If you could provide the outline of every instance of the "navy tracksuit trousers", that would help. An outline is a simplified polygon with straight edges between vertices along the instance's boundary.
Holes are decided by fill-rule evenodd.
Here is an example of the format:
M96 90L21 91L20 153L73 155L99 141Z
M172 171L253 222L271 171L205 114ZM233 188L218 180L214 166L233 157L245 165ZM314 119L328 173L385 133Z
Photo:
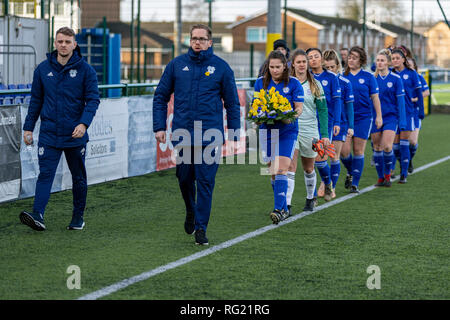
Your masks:
M211 156L218 160L211 163L205 160L203 156L205 151L205 146L201 147L183 147L190 148L191 154L191 161L187 161L176 165L176 175L178 179L180 188L186 207L186 212L193 212L195 215L195 230L202 229L206 231L210 216L213 191L215 183L215 178L218 168L221 151L221 147L211 152ZM186 149L181 148L178 153L179 158L183 156L183 153Z
M61 149L49 146L43 145L39 142L38 147L38 153L39 167L40 171L36 185L34 204L32 212L44 215L45 209L49 200L52 186L58 164L63 151L64 152L68 166L72 176L73 210L73 215L83 215L86 204L87 192L87 180L85 164L86 145L70 148Z

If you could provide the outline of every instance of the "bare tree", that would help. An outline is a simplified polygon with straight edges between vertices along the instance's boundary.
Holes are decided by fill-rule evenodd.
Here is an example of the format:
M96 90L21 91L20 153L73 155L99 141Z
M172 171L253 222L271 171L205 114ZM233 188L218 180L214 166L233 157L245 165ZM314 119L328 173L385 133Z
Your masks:
M360 5L358 0L343 0L340 2L340 6L338 9L338 13L339 17L355 20L359 20L360 17L362 17L362 12L363 8Z
M183 15L183 19L187 20L188 21L192 21L207 22L208 20L208 3L204 0L184 0L183 3L183 10L182 8Z
M404 21L405 16L405 9L403 6L401 1L393 0L366 0L366 19L369 21L393 23L400 24ZM342 0L339 10L340 16L359 21L363 18L363 0Z

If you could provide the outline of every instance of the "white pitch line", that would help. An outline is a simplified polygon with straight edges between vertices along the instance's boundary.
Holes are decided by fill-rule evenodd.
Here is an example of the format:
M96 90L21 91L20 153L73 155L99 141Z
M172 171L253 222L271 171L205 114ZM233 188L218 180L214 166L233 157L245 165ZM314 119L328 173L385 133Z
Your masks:
M111 294L136 283L146 280L154 276L165 272L206 256L244 241L255 237L265 233L266 232L296 221L304 217L317 212L338 204L362 194L366 193L375 189L375 186L370 186L360 190L360 194L349 194L338 198L334 200L319 206L312 212L302 212L291 217L287 220L281 222L277 225L272 224L261 228L204 250L151 270L121 281L78 298L78 300L95 300ZM417 173L444 162L450 160L450 156L445 157L418 168L414 170L413 174ZM393 181L397 181L397 178L392 180Z

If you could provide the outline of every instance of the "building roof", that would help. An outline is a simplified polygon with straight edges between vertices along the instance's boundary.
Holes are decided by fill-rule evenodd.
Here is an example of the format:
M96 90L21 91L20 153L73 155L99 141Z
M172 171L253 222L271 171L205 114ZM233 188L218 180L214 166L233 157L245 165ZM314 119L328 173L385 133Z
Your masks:
M350 26L354 29L363 29L363 24L355 20L344 18L320 15L314 14L310 12L303 9L291 8L287 8L288 14L291 13L295 15L299 16L305 19L316 28L321 29L326 26L335 25L338 27L343 26ZM376 29L381 32L389 33L389 34L394 36L399 35L409 34L410 30L404 28L393 24L387 23L382 23L378 25L369 22L366 24L369 29ZM262 10L248 17L228 25L228 28L231 29L236 26L254 19L262 15L267 13L267 10ZM422 35L415 32L415 35L420 36ZM283 8L281 11L284 12Z
M141 22L141 27L158 34L172 34L174 31L174 22ZM231 34L230 30L226 28L231 22L212 22L212 28L213 36L216 34ZM182 33L189 33L192 25L197 24L203 24L207 25L207 22L202 22L182 21Z
M150 39L151 45L159 48L170 49L173 47L173 41L154 32L150 31L143 27L141 22L141 34L143 41L144 39L143 45L146 38ZM130 38L130 27L131 29L130 23L120 22L107 22L107 27L111 33L122 34L122 47L130 47L131 43ZM96 25L97 28L102 27L102 23L98 22Z
M362 24L361 24L354 20L344 18L328 16L318 15L312 13L302 9L288 8L289 9L287 10L292 12L316 23L323 26L335 24L336 26L349 25L356 29L362 29Z
M333 24L337 26L345 25L349 25L355 28L362 29L362 24L361 24L354 20L343 18L327 16L318 15L302 9L291 8L287 8L287 12L304 18L314 25L319 29L324 28L325 26ZM262 15L267 14L267 9L258 12L250 16L240 20L228 25L227 28L231 29L236 26L254 19ZM284 11L282 8L282 14Z
M379 24L381 27L386 29L399 35L401 35L410 34L410 30L393 24L387 23L383 23L383 22ZM423 35L415 32L413 33L417 36L421 36Z

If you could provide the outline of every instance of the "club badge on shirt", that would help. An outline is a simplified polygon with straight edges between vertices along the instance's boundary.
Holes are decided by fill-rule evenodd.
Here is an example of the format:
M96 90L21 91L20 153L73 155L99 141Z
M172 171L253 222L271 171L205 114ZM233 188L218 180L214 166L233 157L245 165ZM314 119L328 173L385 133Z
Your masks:
M285 94L289 93L290 90L289 87L285 87L284 86L283 91Z
M388 88L390 88L394 85L393 84L392 82L388 82L387 85Z
M209 66L208 65L207 70L205 73L206 76L209 76L215 72L215 67L213 66Z
M77 70L75 69L71 69L69 72L70 77L74 78L74 76L75 78L77 74Z
M322 84L323 86L327 86L328 85L328 81L326 80L322 80Z
M362 84L366 83L365 82L365 80L361 78L360 80L359 78L359 83Z

